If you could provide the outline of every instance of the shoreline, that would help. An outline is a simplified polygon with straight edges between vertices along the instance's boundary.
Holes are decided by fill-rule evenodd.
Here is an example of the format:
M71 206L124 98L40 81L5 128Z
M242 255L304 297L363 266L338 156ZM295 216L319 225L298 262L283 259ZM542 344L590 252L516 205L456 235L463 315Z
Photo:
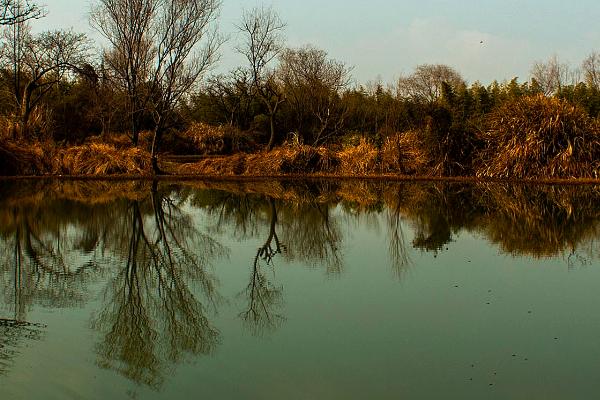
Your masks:
M465 183L498 183L544 185L563 185L567 186L588 185L600 185L600 178L531 178L527 179L517 178L487 178L468 176L454 176L450 177L438 176L421 176L385 174L357 175L329 174L287 174L265 175L204 175L184 174L178 175L174 174L168 175L127 174L123 175L33 175L11 176L0 176L0 183L11 181L40 181L49 180L82 181L216 181L243 182L261 182L270 180L289 181L341 180L346 181L379 181L402 182L432 182Z

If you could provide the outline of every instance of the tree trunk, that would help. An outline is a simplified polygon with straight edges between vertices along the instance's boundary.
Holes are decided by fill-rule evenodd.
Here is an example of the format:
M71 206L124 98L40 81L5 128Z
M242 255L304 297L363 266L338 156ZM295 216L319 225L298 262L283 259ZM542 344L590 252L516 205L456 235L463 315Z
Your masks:
M157 154L162 134L162 130L160 128L158 124L154 130L152 143L151 150L151 161L153 173L156 175L162 175L165 173L159 168L158 163Z
M29 121L31 114L31 96L33 92L36 88L35 82L29 82L25 87L21 104L20 116L21 128L21 136L26 139L29 139Z
M267 151L271 151L273 147L275 138L275 133L274 114L272 113L269 114L270 128L270 136L269 141L267 145Z

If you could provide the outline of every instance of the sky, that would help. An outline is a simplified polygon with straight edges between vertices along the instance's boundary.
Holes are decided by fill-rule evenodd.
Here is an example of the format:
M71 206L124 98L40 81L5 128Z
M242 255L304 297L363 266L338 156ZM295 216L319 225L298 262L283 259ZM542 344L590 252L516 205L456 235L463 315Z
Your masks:
M220 30L230 38L221 49L221 60L215 68L215 72L225 72L243 63L243 59L233 51L237 41L235 26L244 9L249 9L262 4L273 7L287 24L285 34L287 47L297 47L309 44L327 51L329 56L352 67L352 75L356 83L365 83L379 79L386 83L392 83L399 77L410 73L416 65L437 63L446 64L456 69L470 82L478 81L487 84L496 79L500 81L518 77L522 80L528 79L532 63L557 55L561 61L577 65L593 51L600 51L600 0L579 0L572 2L561 0L298 0L276 0L261 2L253 0L223 0L219 22ZM94 0L41 0L48 12L46 18L33 22L35 30L70 28L87 33L94 39L100 38L89 26L88 15Z

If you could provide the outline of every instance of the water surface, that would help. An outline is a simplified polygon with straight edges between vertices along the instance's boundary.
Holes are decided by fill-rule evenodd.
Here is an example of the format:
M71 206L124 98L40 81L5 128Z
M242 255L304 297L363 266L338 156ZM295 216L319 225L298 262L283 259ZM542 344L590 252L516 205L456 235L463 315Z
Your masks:
M329 182L182 183L120 182L0 182L0 379L2 399L131 398L361 399L365 398L540 399L591 398L600 391L600 313L600 270L597 264L600 211L600 187L527 186L480 184Z

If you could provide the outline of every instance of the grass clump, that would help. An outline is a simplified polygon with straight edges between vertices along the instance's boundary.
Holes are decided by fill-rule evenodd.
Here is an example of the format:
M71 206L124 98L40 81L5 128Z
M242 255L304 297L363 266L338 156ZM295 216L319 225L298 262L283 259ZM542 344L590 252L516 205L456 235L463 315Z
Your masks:
M425 174L430 161L430 155L423 142L418 131L408 131L401 133L396 133L389 136L385 140L381 150L381 166L383 172L393 173L397 173L405 175Z
M261 152L248 154L240 153L228 156L208 158L195 163L181 165L177 170L177 174L222 175L228 175L269 176L327 172L337 165L336 159L328 149L321 147L317 148L303 145L281 146L268 152Z
M379 163L379 152L376 147L365 139L362 137L358 145L348 147L338 152L336 156L340 159L340 164L338 168L338 172L344 175L366 175L374 173L378 171Z
M54 158L54 164L53 173L57 174L74 175L96 175L141 174L143 175L151 173L150 155L147 151L134 147L125 149L121 149L111 145L91 143L78 146L70 147L59 151L57 157Z
M242 132L234 127L227 125L215 126L202 123L192 123L186 130L179 135L181 140L192 141L195 152L206 155L227 154L242 152L247 152L256 149L256 145L248 133Z
M507 178L598 178L600 173L600 131L597 123L587 116L583 110L561 99L549 98L540 95L522 98L501 107L490 115L487 125L487 129L479 135L483 145L475 170L477 176L482 177Z
M243 153L233 155L206 159L193 163L186 163L179 166L176 170L176 174L191 175L202 175L217 176L221 175L226 176L240 175L244 173L247 154Z
M0 141L0 176L6 176L29 175L41 175L50 171L52 167L48 164L54 151L54 147L50 144L43 144L39 142L15 142L4 139Z

